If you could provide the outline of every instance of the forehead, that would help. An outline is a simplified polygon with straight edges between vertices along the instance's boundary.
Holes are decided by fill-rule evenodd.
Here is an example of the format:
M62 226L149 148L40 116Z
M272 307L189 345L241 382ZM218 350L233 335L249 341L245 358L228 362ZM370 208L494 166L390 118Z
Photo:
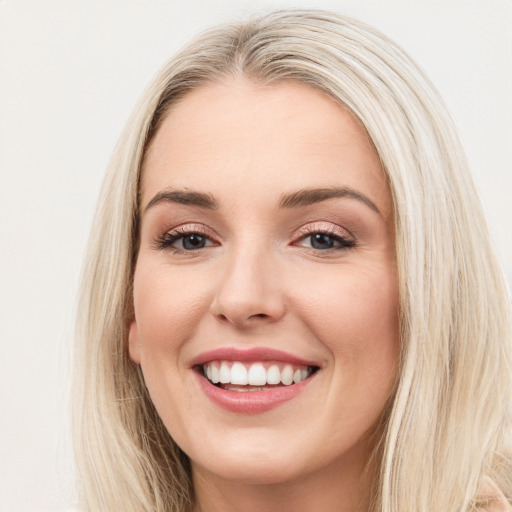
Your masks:
M365 130L352 114L325 94L314 88L304 84L288 81L270 85L261 85L244 78L234 78L228 81L205 85L191 92L175 105L160 126L146 154L141 187L142 205L146 204L159 191L168 187L200 189L221 198L231 198L245 193L248 197L264 193L270 196L310 187L344 186L359 189L372 196L382 212L391 211L391 201L386 178L383 172L378 155Z

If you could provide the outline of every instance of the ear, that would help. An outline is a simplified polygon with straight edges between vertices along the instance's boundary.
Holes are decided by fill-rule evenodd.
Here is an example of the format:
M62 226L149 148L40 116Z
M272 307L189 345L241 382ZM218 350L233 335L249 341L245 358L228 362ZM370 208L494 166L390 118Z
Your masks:
M130 325L129 332L128 343L129 355L133 362L140 365L141 361L140 353L139 336L137 323L135 318L133 318Z

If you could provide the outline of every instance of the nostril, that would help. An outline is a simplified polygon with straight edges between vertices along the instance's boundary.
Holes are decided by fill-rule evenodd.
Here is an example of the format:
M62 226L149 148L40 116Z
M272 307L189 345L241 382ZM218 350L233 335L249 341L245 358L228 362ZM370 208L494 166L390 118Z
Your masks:
M282 304L276 301L274 305L268 300L266 304L264 300L251 300L251 297L230 297L222 296L214 299L210 307L210 312L222 323L231 323L237 326L250 326L254 327L258 324L278 320L284 313L284 308Z

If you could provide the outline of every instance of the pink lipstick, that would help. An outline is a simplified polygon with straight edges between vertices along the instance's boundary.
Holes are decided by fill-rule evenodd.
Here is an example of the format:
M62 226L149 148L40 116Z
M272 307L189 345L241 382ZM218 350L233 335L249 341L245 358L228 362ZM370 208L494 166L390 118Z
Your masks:
M266 348L256 348L243 350L232 348L223 348L203 353L192 360L190 365L194 370L202 390L213 403L227 411L245 414L258 414L274 408L300 394L312 381L313 376L319 368L318 364L284 352Z

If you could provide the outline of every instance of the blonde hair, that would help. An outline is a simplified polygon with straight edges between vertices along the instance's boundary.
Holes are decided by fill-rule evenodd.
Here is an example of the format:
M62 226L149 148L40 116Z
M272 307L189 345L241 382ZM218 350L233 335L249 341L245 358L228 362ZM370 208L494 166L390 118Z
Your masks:
M137 250L138 188L144 152L169 109L189 91L210 82L241 74L263 84L292 79L313 86L341 103L362 122L378 152L389 181L395 209L396 248L400 290L401 358L397 387L379 447L379 472L375 487L374 510L384 512L471 511L486 505L476 492L482 479L490 477L510 499L512 492L511 460L508 451L512 368L510 301L457 133L440 98L424 74L398 46L372 28L341 15L323 11L290 10L274 12L262 17L209 30L172 59L152 81L127 125L110 164L94 220L83 280L76 351L75 416L76 455L87 505L91 511L169 512L189 510L194 498L187 458L167 433L152 404L139 369L130 359L127 350L127 331L132 312L131 286Z

